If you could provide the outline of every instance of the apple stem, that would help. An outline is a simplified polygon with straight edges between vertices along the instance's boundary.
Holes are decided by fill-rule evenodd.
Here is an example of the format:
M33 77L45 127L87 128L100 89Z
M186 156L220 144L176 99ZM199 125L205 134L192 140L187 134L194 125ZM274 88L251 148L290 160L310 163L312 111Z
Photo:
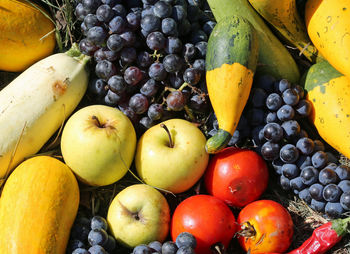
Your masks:
M168 135L169 139L169 147L172 148L174 147L173 140L172 140L170 132L166 125L162 123L161 125L160 123L160 127L164 128Z
M104 128L104 127L103 123L102 125L97 116L93 115L92 118L94 120L97 122L97 126L100 128Z

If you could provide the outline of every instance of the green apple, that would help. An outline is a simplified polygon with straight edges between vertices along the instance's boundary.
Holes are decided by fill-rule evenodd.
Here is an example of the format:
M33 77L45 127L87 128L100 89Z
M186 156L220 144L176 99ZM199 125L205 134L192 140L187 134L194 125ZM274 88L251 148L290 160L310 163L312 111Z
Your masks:
M116 108L102 105L92 105L81 109L74 113L68 120L63 129L61 140L61 150L64 161L72 170L75 173L79 180L89 185L100 186L112 184L122 178L127 172L133 160L136 146L136 134L133 126L129 118Z
M171 119L150 128L144 133L138 142L135 159L137 173L144 182L152 186L170 191L174 193L180 193L185 191L192 187L200 178L204 173L208 163L209 156L205 149L206 139L203 133L193 124L188 121L181 119Z
M135 184L124 189L115 196L108 209L107 220L111 231L116 240L123 245L132 248L140 244L147 244L152 241L156 240L162 242L165 240L169 233L170 221L170 210L166 199L159 191L145 184Z

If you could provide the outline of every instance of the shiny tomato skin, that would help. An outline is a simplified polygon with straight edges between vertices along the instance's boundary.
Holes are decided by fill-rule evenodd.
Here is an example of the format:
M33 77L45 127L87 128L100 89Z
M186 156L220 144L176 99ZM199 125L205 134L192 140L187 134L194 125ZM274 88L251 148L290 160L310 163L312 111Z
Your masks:
M194 235L197 241L195 252L199 254L211 254L210 246L220 241L227 248L237 229L236 220L230 208L221 200L215 197L208 195L194 195L181 202L176 208L173 214L171 224L171 236L174 242L177 236L182 232L188 232Z
M248 221L254 228L257 234L253 237L238 237L238 240L243 249L246 251L250 250L250 253L254 254L273 253L284 253L289 247L292 241L293 233L293 221L288 211L280 204L271 200L259 200L251 203L244 207L240 212L237 219L238 225L246 225Z
M207 191L212 195L224 200L228 205L236 207L242 207L258 199L267 187L269 177L267 165L266 164L262 157L252 150L229 147L213 156L208 165L204 178Z

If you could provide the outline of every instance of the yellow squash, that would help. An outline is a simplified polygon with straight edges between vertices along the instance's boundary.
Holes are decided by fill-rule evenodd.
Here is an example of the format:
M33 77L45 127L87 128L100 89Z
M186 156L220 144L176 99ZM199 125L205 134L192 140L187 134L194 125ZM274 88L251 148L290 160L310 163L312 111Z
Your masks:
M305 17L308 34L312 42L326 60L336 69L345 75L350 76L350 0L308 0L305 7Z
M30 1L22 0L0 0L0 70L16 72L23 71L35 62L53 53L55 45L55 28L52 22L46 15L48 15L43 9L36 5L30 3Z
M71 170L62 162L54 158L46 156L38 156L27 160L18 166L10 176L5 184L0 200L0 254L64 254L66 250L68 240L71 228L77 213L79 202L79 188L75 177Z
M327 62L323 61L312 66L309 70L306 76L305 87L307 91L307 97L313 105L312 113L310 119L314 124L322 138L331 146L341 153L350 158L350 79L339 72L335 69Z
M258 13L278 31L284 38L288 42L298 48L301 53L305 55L305 56L309 61L314 62L318 56L318 51L312 44L308 36L305 25L303 21L299 15L296 4L296 0L249 0L250 3Z

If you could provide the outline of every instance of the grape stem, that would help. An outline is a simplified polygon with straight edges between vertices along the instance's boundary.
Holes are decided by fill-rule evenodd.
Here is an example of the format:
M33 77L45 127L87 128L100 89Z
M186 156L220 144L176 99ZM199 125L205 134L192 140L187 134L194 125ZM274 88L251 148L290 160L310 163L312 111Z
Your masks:
M174 147L173 141L169 130L165 124L162 123L161 122L160 127L164 128L168 135L169 141L169 147L172 148Z

